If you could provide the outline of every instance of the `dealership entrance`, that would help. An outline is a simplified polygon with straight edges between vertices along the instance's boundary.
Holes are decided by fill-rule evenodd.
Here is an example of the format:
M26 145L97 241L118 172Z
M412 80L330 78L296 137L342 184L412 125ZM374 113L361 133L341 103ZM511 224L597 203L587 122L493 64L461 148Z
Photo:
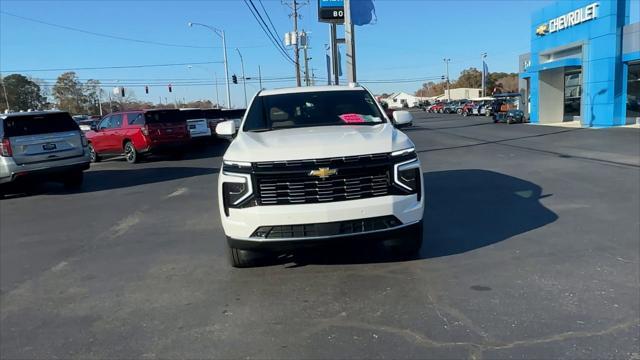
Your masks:
M571 66L569 67L561 67L540 71L539 76L538 92L539 96L538 103L538 115L541 123L550 123L576 121L580 121L582 101L582 69L578 66Z

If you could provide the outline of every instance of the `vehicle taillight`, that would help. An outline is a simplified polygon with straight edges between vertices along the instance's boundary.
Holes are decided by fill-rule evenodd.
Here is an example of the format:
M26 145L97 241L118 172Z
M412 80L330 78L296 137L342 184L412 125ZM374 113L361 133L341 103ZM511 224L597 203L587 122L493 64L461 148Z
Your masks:
M141 130L143 134L143 135L148 136L149 134L149 130L147 125L144 125Z
M12 156L12 150L10 142L11 141L7 138L3 138L0 144L0 155L4 157L8 157Z

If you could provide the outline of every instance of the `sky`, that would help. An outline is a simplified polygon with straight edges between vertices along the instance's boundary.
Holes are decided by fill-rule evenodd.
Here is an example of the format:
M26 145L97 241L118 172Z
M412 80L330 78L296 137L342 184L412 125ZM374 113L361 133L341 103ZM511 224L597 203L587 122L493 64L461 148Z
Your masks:
M4 77L16 70L52 85L63 70L31 71L45 69L74 69L81 80L98 79L103 83L106 91L119 84L134 92L138 99L152 102L203 99L225 102L223 54L221 39L207 28L187 25L191 20L225 30L230 74L242 77L241 62L236 47L243 56L246 74L248 99L260 88L256 82L259 66L266 88L295 86L294 67L275 49L242 0L149 1L56 1L0 0L0 71ZM383 81L364 83L374 93L402 91L414 93L426 79L443 75L445 71L444 58L450 58L449 68L450 78L455 79L461 70L471 67L481 68L481 53L486 52L489 71L517 72L517 55L528 52L530 33L530 16L533 11L550 4L550 0L523 1L517 0L484 1L374 0L377 18L376 24L356 27L356 49L358 80ZM326 84L325 44L329 43L329 25L317 21L317 1L311 0L301 7L299 26L310 35L309 63L316 77L316 84ZM252 0L256 7L267 11L281 41L293 25L290 8L279 0ZM237 85L231 84L232 107L245 106L242 81ZM23 17L34 20L137 41L102 37L27 20ZM175 66L98 69L81 69L91 67L108 67L159 64L183 64ZM149 95L145 94L144 85L149 86ZM173 92L167 92L171 82Z

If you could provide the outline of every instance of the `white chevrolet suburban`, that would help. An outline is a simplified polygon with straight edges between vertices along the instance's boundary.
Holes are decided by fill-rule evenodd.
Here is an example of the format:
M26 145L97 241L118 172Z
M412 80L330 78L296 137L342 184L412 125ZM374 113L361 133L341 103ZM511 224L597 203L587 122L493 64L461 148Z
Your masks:
M360 240L364 241L389 240L391 247L403 254L416 254L422 245L422 219L425 200L420 162L410 139L393 126L412 121L411 113L396 110L392 123L370 93L363 87L352 85L293 88L261 91L253 99L238 130L233 121L220 122L215 129L219 136L234 137L224 156L218 183L218 193L220 216L230 251L230 261L234 267L252 266L258 254L265 251L276 251L332 240L345 241Z

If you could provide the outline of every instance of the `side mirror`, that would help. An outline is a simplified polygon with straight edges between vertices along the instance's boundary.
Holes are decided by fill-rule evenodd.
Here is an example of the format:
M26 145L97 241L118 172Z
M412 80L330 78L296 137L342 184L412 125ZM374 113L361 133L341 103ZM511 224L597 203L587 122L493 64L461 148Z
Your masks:
M97 125L95 124L91 124L90 127L91 130L93 131L97 131Z
M393 114L393 119L396 126L400 127L404 126L409 125L413 122L413 117L409 111L399 110L400 111L395 111Z
M236 133L236 126L234 121L232 120L228 120L217 124L215 130L216 134L222 137L227 138L232 138Z

